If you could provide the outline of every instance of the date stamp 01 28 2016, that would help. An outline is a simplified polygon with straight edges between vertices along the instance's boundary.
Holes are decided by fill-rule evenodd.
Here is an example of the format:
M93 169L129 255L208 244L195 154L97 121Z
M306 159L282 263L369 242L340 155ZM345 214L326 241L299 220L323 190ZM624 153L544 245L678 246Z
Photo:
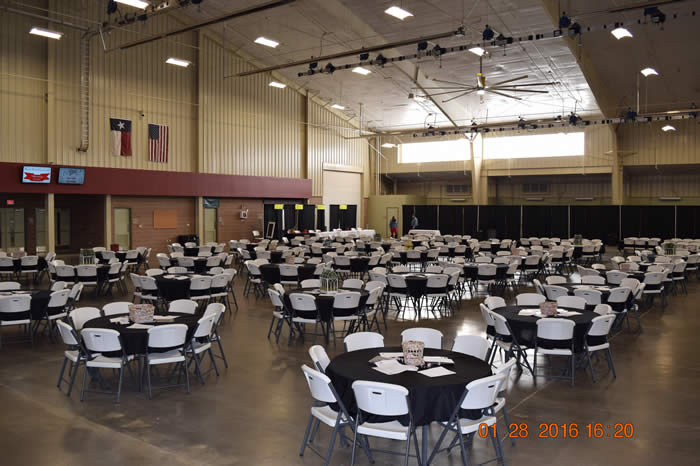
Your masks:
M627 439L634 437L634 425L630 423L615 423L611 424L595 423L580 424L574 423L565 423L561 424L551 423L540 423L536 430L530 428L529 424L525 423L510 423L507 437L512 438L527 438L531 436L538 438L619 438ZM485 438L497 435L496 424L490 426L483 423L479 425L478 434L481 438Z

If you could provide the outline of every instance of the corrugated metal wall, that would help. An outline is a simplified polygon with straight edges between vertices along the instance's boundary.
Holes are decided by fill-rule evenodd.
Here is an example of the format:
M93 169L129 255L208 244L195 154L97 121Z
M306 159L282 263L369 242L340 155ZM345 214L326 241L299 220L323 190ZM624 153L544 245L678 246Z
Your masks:
M54 83L54 93L50 94L50 120L56 124L49 132L50 157L55 155L55 162L61 164L176 171L191 171L195 169L197 149L197 33L179 35L171 40L163 40L124 51L104 52L98 35L91 39L91 69L90 146L86 154L75 151L80 144L79 86L80 82L80 32L67 29L65 37L60 41L51 41L49 48L49 80ZM108 48L147 35L165 32L181 24L167 14L129 27L131 32L116 30L105 36ZM128 119L132 121L132 157L116 157L109 154L109 117ZM147 123L163 124L170 128L169 163L149 162L147 150ZM79 1L55 0L51 2L51 9L67 14L104 21L104 3L84 0ZM165 60L171 56L193 61L194 65L186 69L166 64Z
M46 161L47 151L46 143L47 107L46 101L47 83L46 63L47 41L43 38L26 34L37 21L5 13L0 13L0 160L11 162L41 163ZM37 6L45 6L44 2L29 2Z
M268 86L271 77L263 74L244 78L224 78L224 76L251 68L244 60L222 47L220 43L203 33L201 41L200 62L200 150L202 157L201 172L246 175L292 177L302 177L302 156L304 149L304 113L305 97L291 88L279 89Z
M694 119L686 119L667 122L640 123L620 125L617 132L618 136L618 149L624 151L633 153L624 155L624 165L694 164L700 163L700 137L698 129L700 120ZM668 123L672 125L678 130L667 132L662 132L661 127Z
M321 106L313 102L309 102L308 121L308 177L313 180L313 196L323 196L323 171L324 163L334 165L338 167L360 167L367 176L363 176L363 195L367 196L369 192L368 159L369 147L365 139L344 139L357 136L359 132L338 116L328 111Z
M625 195L629 198L640 198L656 200L660 197L680 197L684 198L689 197L700 198L700 175L666 174L650 174L648 175L634 175L626 176L624 185Z

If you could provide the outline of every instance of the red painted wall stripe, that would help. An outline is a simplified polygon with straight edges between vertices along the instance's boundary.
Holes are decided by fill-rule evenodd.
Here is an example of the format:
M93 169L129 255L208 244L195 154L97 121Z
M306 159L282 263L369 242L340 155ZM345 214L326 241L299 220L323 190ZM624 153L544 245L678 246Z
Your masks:
M100 195L104 194L142 196L194 196L256 198L308 198L312 196L312 180L306 179L248 176L156 171L146 170L91 167L79 167L86 169L84 185L65 185L57 184L59 166L53 166L51 184L21 184L22 167L29 164L0 163L0 193L42 193ZM46 166L38 163L31 166Z

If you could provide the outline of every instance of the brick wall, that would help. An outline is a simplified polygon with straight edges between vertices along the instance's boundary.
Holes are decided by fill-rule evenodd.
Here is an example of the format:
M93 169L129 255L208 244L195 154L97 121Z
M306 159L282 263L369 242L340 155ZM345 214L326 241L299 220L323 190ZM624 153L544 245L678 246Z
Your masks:
M70 246L57 248L57 253L79 253L80 248L91 248L97 246L104 246L104 225L105 221L104 212L104 196L64 195L55 195L54 205L56 209L62 208L66 208L70 209L71 228Z
M263 201L258 199L251 199L221 198L218 211L218 224L217 237L220 242L227 242L233 239L251 239L253 230L263 231ZM248 218L244 220L240 218L240 212L245 209L248 209Z
M148 197L138 197L112 196L112 208L131 208L131 247L138 247L142 246L152 248L151 259L151 266L157 266L156 253L163 252L167 253L167 244L177 241L177 235L197 234L195 210L196 198ZM153 229L153 211L157 209L171 209L177 211L177 229ZM114 220L112 211L112 222Z

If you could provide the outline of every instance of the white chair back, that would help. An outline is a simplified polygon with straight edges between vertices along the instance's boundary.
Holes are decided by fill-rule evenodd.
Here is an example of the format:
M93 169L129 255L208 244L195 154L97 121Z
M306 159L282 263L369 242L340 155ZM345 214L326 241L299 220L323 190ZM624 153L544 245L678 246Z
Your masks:
M402 342L409 341L419 341L424 342L425 348L442 349L442 344L443 335L439 330L428 328L417 327L404 330L401 334Z
M490 345L490 343L483 337L476 335L460 335L455 338L452 351L458 352L472 356L485 361Z
M384 337L380 333L372 332L356 332L345 337L344 342L346 352L348 352L372 348L379 348L384 347Z

